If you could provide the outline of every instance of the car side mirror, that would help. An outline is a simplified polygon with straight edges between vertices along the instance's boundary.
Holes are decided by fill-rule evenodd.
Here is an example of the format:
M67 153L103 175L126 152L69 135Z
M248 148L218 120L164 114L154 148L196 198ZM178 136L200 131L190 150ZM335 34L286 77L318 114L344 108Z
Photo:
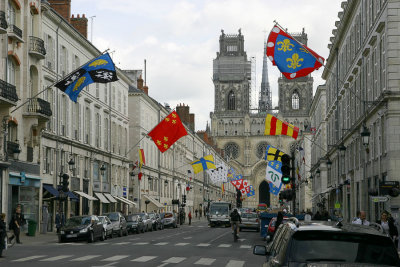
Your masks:
M266 246L260 245L255 245L253 248L253 254L256 255L260 255L265 256L267 255L267 251Z

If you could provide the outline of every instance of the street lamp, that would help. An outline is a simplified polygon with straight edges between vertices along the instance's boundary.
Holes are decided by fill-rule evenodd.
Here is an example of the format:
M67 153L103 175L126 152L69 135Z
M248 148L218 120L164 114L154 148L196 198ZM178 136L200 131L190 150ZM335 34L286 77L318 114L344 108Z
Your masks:
M145 200L146 208L146 214L147 212L147 205L151 202L149 200Z
M343 143L341 143L338 148L339 148L341 158L342 157L344 157L345 156L346 148Z
M18 145L13 149L13 156L14 160L18 160L19 155L21 151L20 146L18 140L17 140L14 142Z
M362 141L365 148L367 148L369 144L369 138L371 133L370 132L366 126L364 125L363 124L363 129L361 133Z
M72 155L68 163L69 167L69 170L72 172L74 169L75 162L74 161L72 157Z
M332 163L329 158L328 158L327 162L326 162L328 170L331 170Z
M106 167L104 163L103 163L100 168L100 172L102 176L104 176L106 169Z

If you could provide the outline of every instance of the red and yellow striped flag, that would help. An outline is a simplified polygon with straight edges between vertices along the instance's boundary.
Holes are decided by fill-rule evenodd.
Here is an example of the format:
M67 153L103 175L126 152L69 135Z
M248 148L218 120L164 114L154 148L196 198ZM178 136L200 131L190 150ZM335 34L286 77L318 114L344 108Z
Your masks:
M288 123L280 120L268 113L266 119L265 124L265 128L264 135L285 135L290 136L296 140L299 132L299 128L294 126L294 125Z
M145 156L144 151L143 149L139 149L139 168L142 168L143 165L145 165Z

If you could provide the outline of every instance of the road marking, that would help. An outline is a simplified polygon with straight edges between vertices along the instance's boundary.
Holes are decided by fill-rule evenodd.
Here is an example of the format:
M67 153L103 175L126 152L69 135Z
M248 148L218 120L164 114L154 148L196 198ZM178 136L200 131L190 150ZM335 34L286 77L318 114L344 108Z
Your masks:
M224 267L242 267L244 265L244 261L242 261L230 260L226 266Z
M146 262L151 260L157 258L157 256L142 256L140 257L132 260L130 261L139 262Z
M185 246L189 244L190 243L179 243L175 244L175 246Z
M140 242L136 243L131 244L133 245L146 245L150 243L148 242Z
M59 255L61 256L57 256L53 257L40 260L41 261L54 261L70 257L74 256L72 255Z
M208 258L202 258L200 259L196 262L193 264L200 265L211 265L215 260L216 259Z
M84 261L89 260L100 256L102 255L88 255L86 256L85 256L77 258L70 260L71 261Z
M12 260L15 262L22 262L31 260L44 257L48 256L46 255L35 255L37 256L32 256L18 259L16 260Z
M211 243L225 235L231 233L230 231L226 231L225 233L221 235L210 241L210 243Z
M163 261L163 263L176 263L176 264L181 262L187 258L184 257L172 257L168 259Z
M128 239L131 241L139 240L141 238L130 238L132 239Z
M233 245L231 244L221 244L217 247L224 247L225 248L230 247Z
M72 243L66 242L68 243L57 243L57 245L67 245L78 246L85 245L82 243Z
M92 245L99 246L104 245L108 245L111 243L107 243L103 242L101 243L97 243Z
M211 245L208 243L201 243L196 246L201 247L207 247Z
M240 248L248 249L252 247L249 245L241 245Z
M243 242L247 239L237 239L241 242Z
M130 242L121 242L119 243L115 243L111 245L126 245L132 243Z
M154 244L155 245L159 245L160 246L168 244L168 242L162 242Z
M130 255L118 255L114 256L101 260L102 261L116 261L120 260L129 256Z
M192 237L186 237L182 239L188 240L186 239L192 239Z

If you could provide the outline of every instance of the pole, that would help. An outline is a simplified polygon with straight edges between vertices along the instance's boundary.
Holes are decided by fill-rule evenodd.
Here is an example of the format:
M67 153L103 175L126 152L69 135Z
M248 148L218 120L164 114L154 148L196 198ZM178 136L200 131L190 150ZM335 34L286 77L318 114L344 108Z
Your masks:
M293 214L295 217L296 213L296 183L295 178L294 157L294 149L292 149L291 152L291 165L292 177L291 179L292 183L293 201Z

